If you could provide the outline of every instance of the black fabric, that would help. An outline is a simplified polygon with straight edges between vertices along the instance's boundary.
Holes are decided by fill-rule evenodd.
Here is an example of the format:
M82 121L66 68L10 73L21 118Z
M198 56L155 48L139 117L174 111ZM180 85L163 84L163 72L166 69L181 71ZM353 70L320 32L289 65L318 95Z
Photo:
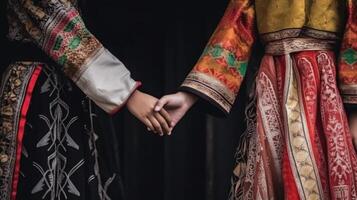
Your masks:
M24 136L17 196L18 200L62 199L81 200L123 199L122 183L116 152L116 142L108 115L104 115L80 90L59 71L52 67L43 66L41 73L35 87L29 108Z
M23 43L16 41L10 41L6 43L9 47L7 50L7 54L9 55L8 60L9 62L24 61L33 61L51 64L52 65L58 65L48 56L39 48L32 43Z
M6 37L8 24L7 23L6 14L5 16L6 10L6 1L0 1L0 49L0 73L2 73L10 62L9 57L8 49L9 47L8 42ZM1 79L1 75L0 77Z

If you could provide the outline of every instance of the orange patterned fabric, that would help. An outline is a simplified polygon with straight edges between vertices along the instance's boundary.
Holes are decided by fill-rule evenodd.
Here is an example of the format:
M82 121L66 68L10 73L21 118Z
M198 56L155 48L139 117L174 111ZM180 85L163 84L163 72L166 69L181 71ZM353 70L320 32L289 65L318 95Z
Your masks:
M340 89L345 103L357 103L357 72L355 69L357 65L357 20L356 5L357 0L348 0L344 1L330 0L316 2L311 0L305 1L294 1L290 2L290 9L279 6L287 4L282 0L275 1L241 0L231 0L225 14L208 44L203 54L195 66L182 85L182 89L196 94L209 101L227 114L230 110L240 87L246 71L252 45L255 40L255 35L259 34L262 42L266 44L273 42L277 42L290 40L299 42L301 38L312 39L321 39L321 41L331 42L331 46L325 50L336 48L334 45L342 40L341 47L338 72ZM310 45L309 50L321 50L319 44L305 43L305 45ZM296 25L294 20L285 20L288 18L296 15L301 22ZM283 43L283 48L292 48L294 45ZM255 21L257 21L258 31L255 32ZM259 27L264 25L265 28ZM297 9L300 14L297 14Z
M214 100L216 104L221 107L223 111L228 112L234 102L235 97L238 92L245 74L249 58L252 45L254 41L254 11L253 2L249 0L231 0L231 1L222 19L215 32L211 38L203 54L183 84L183 88L192 88L196 89L206 97Z
M344 37L341 46L341 53L339 63L339 73L340 89L345 103L350 103L357 104L357 0L347 0L348 4L348 18L345 31Z

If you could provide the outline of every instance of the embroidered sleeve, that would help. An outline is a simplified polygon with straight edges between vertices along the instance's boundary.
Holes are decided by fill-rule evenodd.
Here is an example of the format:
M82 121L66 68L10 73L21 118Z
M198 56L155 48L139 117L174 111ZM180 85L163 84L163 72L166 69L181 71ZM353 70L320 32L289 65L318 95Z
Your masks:
M61 66L66 75L71 78L86 95L93 100L96 104L109 113L115 112L126 100L138 85L130 76L130 73L121 62L106 49L102 45L87 29L75 6L72 5L71 0L9 0L9 12L13 12L17 18L22 29L30 36L31 40L49 56Z
M344 103L353 104L357 104L357 0L347 0L348 6L347 5L348 11L348 17L346 26L343 40L341 46L341 52L339 60L339 82L340 90Z
M254 41L254 9L252 0L231 0L229 5L215 32L208 43L201 57L193 69L188 75L182 85L181 89L195 94L207 100L225 113L229 113L240 87L247 68L248 60L250 56L251 48Z

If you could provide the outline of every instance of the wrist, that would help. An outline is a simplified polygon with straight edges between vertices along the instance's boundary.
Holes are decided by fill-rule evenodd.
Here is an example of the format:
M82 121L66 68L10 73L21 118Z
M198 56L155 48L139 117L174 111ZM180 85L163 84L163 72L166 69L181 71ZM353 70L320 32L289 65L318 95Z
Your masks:
M185 107L189 108L191 107L197 102L198 98L196 95L182 91L178 92L180 96L181 95L182 95L184 99L185 105Z
M127 103L127 107L130 108L132 104L133 104L135 100L141 92L139 90L135 90L131 95L128 100Z

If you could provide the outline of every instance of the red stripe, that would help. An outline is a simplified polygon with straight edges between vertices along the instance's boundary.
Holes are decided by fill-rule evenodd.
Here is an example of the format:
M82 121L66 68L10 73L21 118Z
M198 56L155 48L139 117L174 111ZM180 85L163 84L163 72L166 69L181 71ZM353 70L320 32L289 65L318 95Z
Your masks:
M11 200L16 200L17 191L19 179L20 165L21 156L22 150L22 146L27 114L35 85L40 74L42 69L40 65L35 68L35 69L29 82L26 93L21 109L21 113L19 122L18 126L17 139L17 144L16 155L15 166L12 183Z
M283 185L284 195L284 199L289 200L298 200L300 199L299 194L295 180L292 170L291 165L289 158L288 152L288 148L286 144L288 144L286 136L284 134L285 140L285 145L283 149L282 167ZM276 67L277 65L280 72L279 77L282 77L278 80L282 82L279 85L279 91L284 91L284 82L286 74L286 56L276 56L278 57L274 57L275 65ZM278 95L283 99L283 92ZM281 107L282 111L285 108Z
M283 157L283 166L282 173L283 171L284 195L284 199L291 200L298 200L300 199L299 194L293 174L288 156L288 151L287 147L284 148Z

